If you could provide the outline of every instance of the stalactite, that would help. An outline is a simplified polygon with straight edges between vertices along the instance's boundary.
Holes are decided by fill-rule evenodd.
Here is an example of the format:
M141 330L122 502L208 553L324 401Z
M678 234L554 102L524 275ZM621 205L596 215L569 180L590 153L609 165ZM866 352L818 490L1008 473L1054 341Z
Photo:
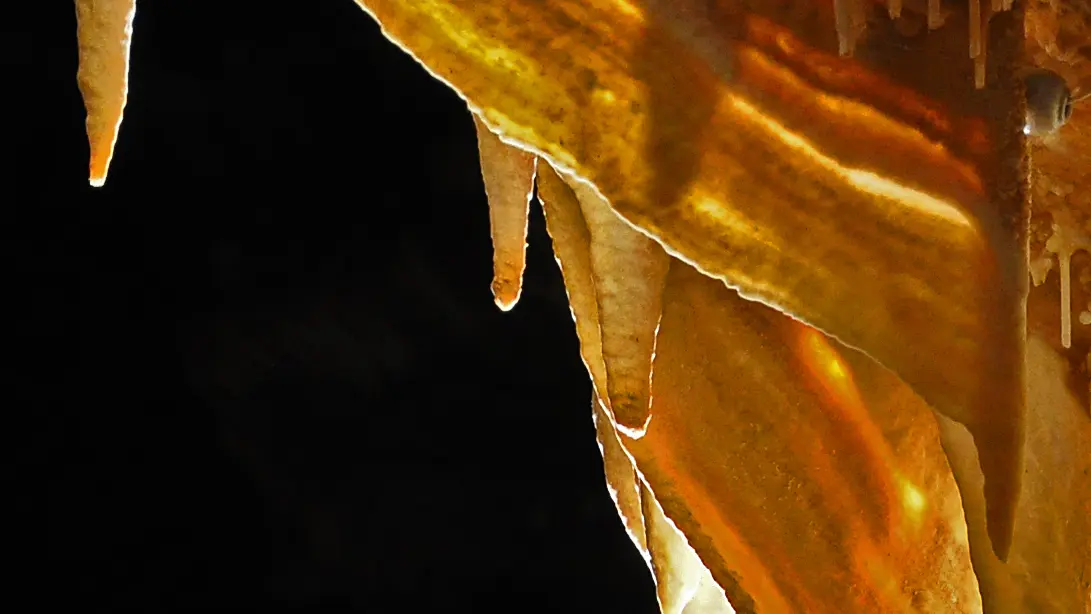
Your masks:
M928 30L933 30L938 28L942 25L941 2L940 0L928 0L927 13Z
M981 0L971 0L971 55L974 61L975 77L975 85L979 90L985 86L986 78L986 67L989 32L989 22L992 17L988 7L980 7ZM978 16L978 24L974 26L972 18L975 12L974 7ZM974 55L975 45L973 44L976 39L976 55Z
M987 72L987 51L989 31L989 22L993 14L1010 9L1011 2L1007 0L968 0L969 58L973 61L975 86L979 89L985 87ZM852 56L860 36L866 27L867 5L864 0L834 0L835 23L838 37L840 54L844 56ZM945 22L945 13L941 0L928 0L926 18L928 30L939 29ZM890 19L901 21L903 9L903 0L886 0L886 6Z
M982 55L982 13L981 0L969 0L969 44L970 58L975 59Z
M1091 239L1079 231L1069 211L1064 209L1053 211L1052 235L1046 243L1045 249L1057 255L1061 298L1060 312L1061 318L1061 341L1063 347L1070 348L1072 335L1071 272L1071 259L1074 253L1081 250L1091 251ZM1080 320L1082 324L1084 319L1081 313Z
M839 42L839 53L844 56L851 56L854 52L856 43L866 24L866 17L864 0L834 0L835 10L835 20Z
M888 0L888 13L891 19L897 19L901 17L902 9L902 0Z

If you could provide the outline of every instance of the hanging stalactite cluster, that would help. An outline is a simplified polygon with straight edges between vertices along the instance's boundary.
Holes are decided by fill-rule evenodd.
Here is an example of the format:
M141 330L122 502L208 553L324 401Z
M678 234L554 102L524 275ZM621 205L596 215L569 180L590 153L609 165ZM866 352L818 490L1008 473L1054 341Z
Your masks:
M968 28L969 56L974 62L976 88L985 87L988 33L989 23L993 15L1011 9L1012 0L968 0ZM839 41L839 50L842 55L852 55L858 39L866 28L867 12L872 4L871 0L834 0L836 23ZM935 30L943 25L946 13L940 0L928 0L923 9L928 29ZM903 11L903 0L886 0L887 11L890 19L901 19Z
M635 545L649 562L664 612L1091 612L1091 423L1086 378L1073 387L1072 364L1091 366L1091 326L1076 326L1064 308L1056 331L1056 297L1045 282L1057 256L1061 305L1088 303L1075 322L1091 324L1091 272L1077 252L1088 249L1091 190L1071 179L1091 151L1091 137L1063 157L1026 127L1023 8L1009 0L972 0L956 7L936 0L356 0L387 36L463 97L475 120L494 248L493 293L497 306L511 310L518 303L526 261L528 207L541 204L569 297L580 350L591 380L595 424L611 495ZM76 0L92 185L105 183L126 100L135 0ZM929 32L911 46L889 43L914 15ZM1085 135L1078 110L1070 134ZM1030 195L1047 204L1032 213Z

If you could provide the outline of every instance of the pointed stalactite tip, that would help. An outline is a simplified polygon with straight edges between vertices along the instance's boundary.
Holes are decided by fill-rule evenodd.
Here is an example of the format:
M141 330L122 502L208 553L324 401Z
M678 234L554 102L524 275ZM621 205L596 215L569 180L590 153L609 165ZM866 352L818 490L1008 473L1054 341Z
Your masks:
M494 302L501 311L507 312L513 309L520 299L522 290L521 285L518 281L507 281L498 279L494 281L491 287L494 298Z
M130 48L136 4L135 0L75 0L79 61L77 81L86 109L86 129L90 147L89 182L92 187L102 187L106 180L127 99L127 94Z

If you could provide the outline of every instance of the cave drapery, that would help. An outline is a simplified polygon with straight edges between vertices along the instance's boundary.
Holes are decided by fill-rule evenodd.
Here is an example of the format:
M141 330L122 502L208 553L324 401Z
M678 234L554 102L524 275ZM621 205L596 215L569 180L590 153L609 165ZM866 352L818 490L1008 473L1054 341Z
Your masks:
M515 306L523 274L527 208L540 202L563 276L593 391L592 410L611 494L633 542L650 565L664 612L1091 612L1091 421L1087 407L1091 327L1090 199L1091 111L1079 108L1057 136L1026 139L1020 71L1030 65L1049 67L1080 87L1091 72L1091 7L1077 0L928 2L685 0L356 0L390 39L463 97L476 122L495 249L494 295L501 309ZM80 57L79 85L87 105L91 185L104 184L125 105L135 0L76 0Z

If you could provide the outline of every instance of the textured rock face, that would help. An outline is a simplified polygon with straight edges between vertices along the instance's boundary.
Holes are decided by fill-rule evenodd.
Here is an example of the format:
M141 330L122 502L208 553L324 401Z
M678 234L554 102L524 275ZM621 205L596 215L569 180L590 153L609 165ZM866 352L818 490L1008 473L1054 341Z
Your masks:
M1045 56L1049 56L1052 60L1069 66L1075 75L1081 72L1085 78L1091 75L1091 3L1087 0L1034 0L1027 5L1027 21L1028 39Z
M1029 503L1022 523L1028 539L1048 543L1049 517L1057 509L1091 510L1086 487L1080 487L1078 462L1049 466L1048 445L1035 445L1032 441L1053 442L1070 434L1083 442L1070 444L1076 458L1087 458L1085 417L1088 410L1091 357L1091 155L1091 98L1076 102L1069 122L1052 136L1030 139L1032 200L1029 254L1032 285L1028 300L1028 333L1051 345L1068 362L1066 388L1080 400L1079 409L1067 406L1058 390L1050 400L1037 403L1037 407L1051 410L1029 420L1028 488L1023 497ZM1091 92L1091 3L1087 0L1036 0L1027 6L1026 20L1028 51L1033 63L1063 75L1077 98ZM1043 574L1045 584L1052 583L1024 601L1030 611L1067 611L1081 605L1064 602L1059 585L1079 586L1081 574L1086 574L1086 561L1081 570L1054 567L1052 574ZM1056 478L1064 484L1074 477L1071 499L1063 502L1040 492L1040 486ZM1047 548L1039 547L1039 551L1016 557L1016 564L1051 568L1043 561ZM1087 513L1073 517L1080 527L1068 526L1074 535L1087 535Z
M1091 232L1091 118L1091 98L1075 102L1071 120L1055 134L1031 141L1033 198L1030 246L1030 260L1033 284L1028 309L1030 326L1045 338L1055 340L1055 347L1067 356L1072 366L1071 388L1087 401L1088 390L1088 351L1091 347ZM1077 99L1091 92L1091 3L1087 0L1036 0L1027 7L1027 37L1030 56L1037 65L1054 70L1065 78Z

